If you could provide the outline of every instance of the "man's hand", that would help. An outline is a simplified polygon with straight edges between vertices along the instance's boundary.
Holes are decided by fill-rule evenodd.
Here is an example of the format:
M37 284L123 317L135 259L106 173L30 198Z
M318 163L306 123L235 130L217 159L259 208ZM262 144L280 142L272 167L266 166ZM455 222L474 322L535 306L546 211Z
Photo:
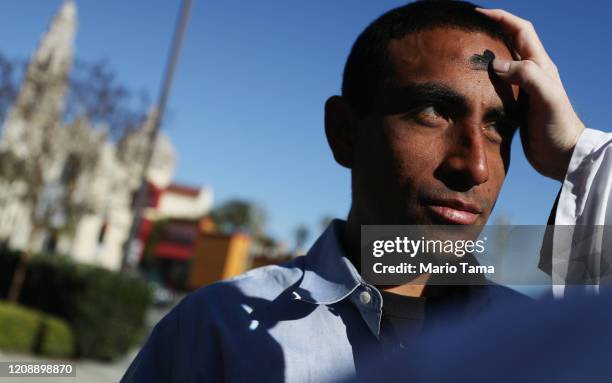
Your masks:
M521 127L521 137L526 157L534 168L541 174L563 182L575 146L579 136L585 127L574 111L562 84L557 68L546 52L532 24L527 21L501 9L476 9L501 24L507 33L511 36L520 61L509 61L496 58L492 63L493 70L501 78L518 86L529 95L529 109L527 117L527 126Z

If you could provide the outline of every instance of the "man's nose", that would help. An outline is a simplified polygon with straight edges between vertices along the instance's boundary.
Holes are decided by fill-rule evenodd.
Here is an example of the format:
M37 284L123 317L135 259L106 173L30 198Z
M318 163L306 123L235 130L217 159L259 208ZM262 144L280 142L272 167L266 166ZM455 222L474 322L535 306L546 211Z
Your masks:
M465 123L457 126L449 133L447 151L445 159L440 168L442 181L446 183L448 187L460 191L467 191L473 187L487 182L489 176L489 172L485 148L485 140L480 125L476 123Z

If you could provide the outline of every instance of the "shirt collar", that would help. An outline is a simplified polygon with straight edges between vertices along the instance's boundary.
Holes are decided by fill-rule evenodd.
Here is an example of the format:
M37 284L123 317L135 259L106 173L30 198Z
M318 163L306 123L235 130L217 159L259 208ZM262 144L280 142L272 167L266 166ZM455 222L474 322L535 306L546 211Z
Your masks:
M334 219L308 252L305 257L303 278L294 293L294 298L317 304L330 304L338 302L350 295L363 282L361 277L354 266L347 257L339 239L346 223L338 219Z
M348 297L359 288L368 291L376 297L371 308L355 303L369 328L375 336L379 338L382 310L382 297L376 288L366 283L346 255L344 248L340 242L340 238L346 222L335 218L305 256L303 276L297 288L293 291L294 299L323 305L336 303ZM489 294L490 286L463 286L467 289L465 299L458 299L455 306L461 306L464 310L470 308L478 311L491 303ZM352 300L360 300L353 294Z

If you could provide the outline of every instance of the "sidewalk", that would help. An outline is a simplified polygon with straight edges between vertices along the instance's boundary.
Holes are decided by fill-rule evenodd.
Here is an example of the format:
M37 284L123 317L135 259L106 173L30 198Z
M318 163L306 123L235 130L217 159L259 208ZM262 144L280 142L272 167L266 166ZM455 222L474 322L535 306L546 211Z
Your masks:
M0 377L0 382L50 382L99 383L118 382L136 354L138 350L136 349L122 358L112 363L105 363L88 360L79 360L75 361L41 358L35 356L20 354L0 353L0 361L12 361L19 362L30 361L50 363L64 363L68 362L72 363L76 371L76 377L65 377L51 378L47 377L33 378L20 377L18 378L4 378Z

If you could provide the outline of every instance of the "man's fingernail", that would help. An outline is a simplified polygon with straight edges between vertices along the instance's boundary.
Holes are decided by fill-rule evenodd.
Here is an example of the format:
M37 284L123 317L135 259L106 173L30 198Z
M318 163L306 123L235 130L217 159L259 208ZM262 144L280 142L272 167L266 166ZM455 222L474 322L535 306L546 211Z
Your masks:
M496 58L492 61L492 66L494 71L496 72L503 73L508 72L510 68L510 61L502 59Z

